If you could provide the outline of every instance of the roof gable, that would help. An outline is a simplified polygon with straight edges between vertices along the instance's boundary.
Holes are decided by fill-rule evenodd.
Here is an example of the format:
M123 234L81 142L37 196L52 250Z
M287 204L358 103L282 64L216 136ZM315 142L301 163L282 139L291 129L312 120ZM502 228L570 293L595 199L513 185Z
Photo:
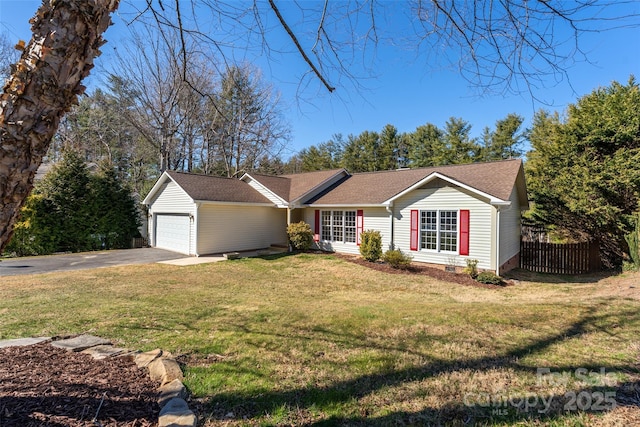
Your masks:
M240 179L244 180L248 178L252 179L284 201L289 203L294 202L304 197L325 189L325 188L341 178L348 175L345 169L333 169L295 174L279 175L279 176L256 174L247 174Z
M245 182L232 178L226 178L207 175L202 175L178 172L174 171L165 171L143 202L149 204L157 191L161 188L163 183L169 178L178 185L193 201L239 203L266 204L274 204Z
M348 174L345 169L335 169L331 170L318 171L296 174L282 175L283 178L287 178L291 180L291 184L289 196L289 201L295 201L305 196L313 191L313 190L321 188L324 184L334 181L340 176L347 176Z

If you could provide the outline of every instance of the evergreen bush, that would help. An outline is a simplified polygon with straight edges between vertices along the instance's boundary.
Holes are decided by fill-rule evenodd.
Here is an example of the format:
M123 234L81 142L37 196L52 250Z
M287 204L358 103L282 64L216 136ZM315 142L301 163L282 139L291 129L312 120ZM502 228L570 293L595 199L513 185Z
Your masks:
M477 259L467 259L466 261L466 265L467 265L464 270L464 272L474 279L478 276L478 271L477 266L479 262Z
M381 235L379 231L371 230L367 230L362 232L360 236L361 242L359 250L364 259L371 262L374 262L380 259L382 255L382 239Z
M413 258L409 255L404 253L398 249L390 250L385 252L382 258L383 261L388 264L392 267L398 269L407 269L410 265Z
M15 226L15 232L4 251L7 255L13 253L19 256L49 254L55 252L68 251L75 252L100 249L129 248L131 244L131 238L139 234L140 221L137 206L129 188L116 173L112 164L108 163L103 164L99 172L92 175L87 168L83 157L72 151L66 151L63 158L36 186L21 210L20 217Z
M636 270L640 269L640 211L634 215L634 228L632 232L625 235L625 239L628 245L630 262L630 269Z
M289 241L291 245L294 250L303 251L309 250L313 242L313 233L309 224L302 221L301 222L289 224L287 228L287 233Z
M490 271L485 271L480 273L479 273L475 279L477 281L484 284L502 285L504 283L501 277Z

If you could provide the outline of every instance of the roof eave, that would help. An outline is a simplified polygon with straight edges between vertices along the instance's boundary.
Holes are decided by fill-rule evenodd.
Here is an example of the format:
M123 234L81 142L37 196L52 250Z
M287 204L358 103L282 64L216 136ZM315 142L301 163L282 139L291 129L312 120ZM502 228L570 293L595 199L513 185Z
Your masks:
M326 204L328 203L320 204L313 203L311 204L303 204L299 207L314 208L324 208L347 207L375 207L384 208L388 205L377 203L373 204L369 203L360 204L356 203L346 203Z
M233 205L254 206L258 206L275 207L276 205L272 203L262 202L245 202L225 201L221 201L201 200L195 200L194 203L208 204L221 205Z

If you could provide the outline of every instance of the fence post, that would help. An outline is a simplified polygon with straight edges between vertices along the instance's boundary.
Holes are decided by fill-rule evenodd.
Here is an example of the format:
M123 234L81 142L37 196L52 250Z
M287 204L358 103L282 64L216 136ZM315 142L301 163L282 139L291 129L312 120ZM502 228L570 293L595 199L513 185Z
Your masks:
M589 242L589 263L590 271L601 271L600 244L599 239Z

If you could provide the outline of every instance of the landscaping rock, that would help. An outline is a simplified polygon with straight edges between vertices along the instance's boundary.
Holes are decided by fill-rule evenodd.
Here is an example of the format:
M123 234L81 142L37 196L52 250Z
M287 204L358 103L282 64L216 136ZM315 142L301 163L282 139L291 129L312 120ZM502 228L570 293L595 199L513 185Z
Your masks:
M193 412L189 408L185 400L180 398L174 398L165 405L160 412L159 417L159 427L196 427L197 423L197 418Z
M175 398L186 399L187 395L187 391L185 386L183 384L179 379L176 379L162 386L158 389L160 393L158 399L158 403L160 407L164 407L169 401Z
M159 381L161 386L162 386L176 379L183 381L183 374L178 364L175 360L162 357L151 362L148 366L150 376L153 381Z
M141 368L147 367L150 363L162 355L163 353L161 349L156 349L154 350L137 354L134 360L137 366Z
M0 340L0 348L14 347L21 346L25 346L37 344L52 339L49 337L37 337L33 338L22 338L16 339Z
M230 252L232 253L227 253L223 254L223 257L228 260L240 259L241 255L239 252Z
M82 351L82 353L90 354L93 358L97 360L101 360L109 357L113 357L129 351L128 349L122 348L118 348L111 345L100 345L93 347L89 348Z
M109 345L112 343L110 341L102 338L90 335L81 335L74 338L66 339L52 342L52 346L66 349L70 351L78 352L84 350L88 348L93 347L100 345Z

